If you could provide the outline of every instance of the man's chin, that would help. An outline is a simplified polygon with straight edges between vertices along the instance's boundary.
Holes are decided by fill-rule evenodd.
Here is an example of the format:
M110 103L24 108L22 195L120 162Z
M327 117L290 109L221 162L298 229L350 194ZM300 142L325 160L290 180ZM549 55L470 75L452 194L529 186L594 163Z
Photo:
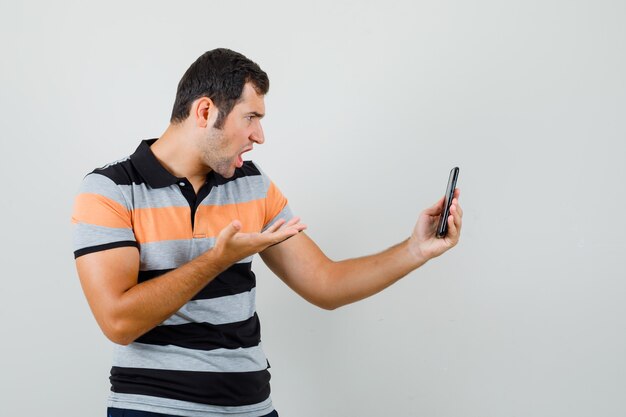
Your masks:
M236 169L233 167L232 167L227 170L224 170L216 171L219 175L226 179L232 178L235 174Z

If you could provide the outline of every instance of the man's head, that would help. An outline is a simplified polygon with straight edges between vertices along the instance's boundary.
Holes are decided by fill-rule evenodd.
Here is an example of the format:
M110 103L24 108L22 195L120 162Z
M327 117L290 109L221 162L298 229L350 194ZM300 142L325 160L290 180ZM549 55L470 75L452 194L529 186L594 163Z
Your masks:
M220 48L209 51L200 56L188 69L183 76L178 85L176 97L170 121L174 124L182 122L189 116L192 103L202 97L208 97L219 110L219 115L213 127L221 130L228 115L241 97L245 84L250 83L261 97L269 91L269 80L266 73L255 63L241 54L225 48Z
M236 169L243 166L242 154L251 150L254 144L263 144L264 137L261 121L265 113L264 96L270 87L267 75L259 66L242 55L227 49L217 49L205 53L196 60L185 73L179 84L171 120L171 126L186 129L185 138L194 143L200 163L205 167L216 172L226 178L232 177Z

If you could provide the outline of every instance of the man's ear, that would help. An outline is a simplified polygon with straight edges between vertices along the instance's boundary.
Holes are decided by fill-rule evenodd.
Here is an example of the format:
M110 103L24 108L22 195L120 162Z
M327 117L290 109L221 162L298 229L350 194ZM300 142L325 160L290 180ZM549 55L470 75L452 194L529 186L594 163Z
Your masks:
M190 115L194 117L195 123L197 127L202 128L207 128L207 126L213 126L218 117L219 111L211 99L207 97L201 97L193 102L190 111Z

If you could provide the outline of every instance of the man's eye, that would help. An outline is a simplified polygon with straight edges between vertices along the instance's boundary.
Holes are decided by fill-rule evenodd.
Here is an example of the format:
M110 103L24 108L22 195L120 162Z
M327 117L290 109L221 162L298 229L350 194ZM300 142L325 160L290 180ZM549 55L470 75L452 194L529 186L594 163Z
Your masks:
M246 116L246 120L250 121L255 117L252 115L248 115L250 116Z

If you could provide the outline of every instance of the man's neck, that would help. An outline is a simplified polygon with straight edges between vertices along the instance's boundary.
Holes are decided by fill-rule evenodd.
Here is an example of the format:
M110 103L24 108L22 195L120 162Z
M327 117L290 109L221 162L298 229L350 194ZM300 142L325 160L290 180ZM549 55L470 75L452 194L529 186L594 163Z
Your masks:
M184 122L179 125L170 124L166 130L157 141L152 144L151 150L159 162L173 175L179 178L186 178L194 184L204 184L206 176L211 170L202 163L202 159L193 136L186 127Z

